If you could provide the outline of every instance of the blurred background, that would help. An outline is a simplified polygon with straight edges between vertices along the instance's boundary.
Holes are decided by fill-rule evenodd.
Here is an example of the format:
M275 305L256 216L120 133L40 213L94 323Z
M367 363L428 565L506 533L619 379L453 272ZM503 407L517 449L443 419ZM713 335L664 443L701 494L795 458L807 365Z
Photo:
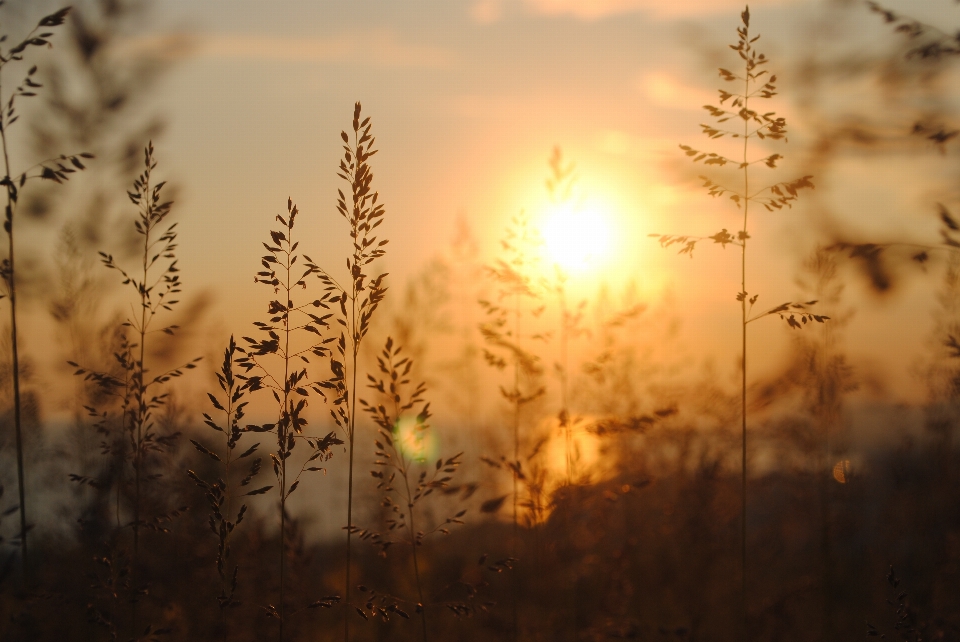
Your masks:
M336 210L342 142L359 100L376 136L373 187L387 211L378 237L390 240L380 264L389 289L361 349L361 381L389 336L415 361L409 378L426 383L433 417L414 460L464 454L455 478L424 511L430 525L467 509L448 537L427 538L421 556L431 638L447 640L736 639L740 630L740 249L708 237L742 227L742 211L726 197L711 198L699 177L738 181L737 169L690 163L680 144L736 157L739 142L706 139L700 129L724 84L716 69L743 66L733 50L744 6L729 0L427 0L415 3L80 0L47 46L29 50L41 87L6 134L13 175L45 158L88 151L97 157L66 184L29 183L18 210L19 339L34 582L27 590L20 579L9 332L0 339L0 471L3 547L0 635L3 639L148 639L167 628L170 639L256 639L276 635L276 620L259 608L276 603L277 498L254 496L233 545L242 608L218 608L217 537L208 527L204 495L185 473L217 475L189 440L213 440L203 421L229 336L251 336L273 296L253 279L276 215L297 203L299 250L338 279L348 276L349 226ZM787 120L787 140L758 142L750 156L783 155L776 168L750 168L759 185L811 176L813 185L790 209L752 209L746 276L759 313L785 302L810 301L829 321L792 329L775 314L749 325L747 637L766 640L836 640L868 634L867 621L883 634L960 639L960 452L955 437L960 416L960 256L947 241L958 202L957 4L948 0L890 0L881 6L853 0L753 2L749 27L778 81L769 109ZM94 371L115 369L121 325L131 309L130 289L100 264L100 251L129 266L141 260L129 191L150 140L173 207L182 295L167 319L181 330L151 349L157 372L202 356L199 367L172 381L155 421L165 440L151 468L144 510L157 519L131 586L127 528L120 526L124 464L103 453L99 418L117 405L66 361ZM303 607L287 624L287 639L337 639L345 610L307 607L343 591L346 447L335 445L325 472L307 479L288 505L291 600ZM362 542L355 573L371 598L356 618L355 640L417 639L419 623L370 605L401 604L416 619L409 549L380 550ZM388 512L368 468L375 459L375 425L364 416L357 423L357 526L384 529ZM46 0L7 0L0 24L13 42L62 5ZM335 429L327 403L315 395L304 413L316 437ZM245 423L275 421L274 402L264 393L251 395ZM701 237L689 256L650 235ZM506 341L498 318L524 319ZM4 71L1 100L21 72ZM526 283L519 296L505 264ZM891 564L902 584L887 581Z

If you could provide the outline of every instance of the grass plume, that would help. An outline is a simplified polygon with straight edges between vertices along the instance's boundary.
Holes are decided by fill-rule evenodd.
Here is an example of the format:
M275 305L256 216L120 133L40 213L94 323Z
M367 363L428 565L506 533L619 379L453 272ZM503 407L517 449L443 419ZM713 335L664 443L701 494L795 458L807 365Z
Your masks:
M385 552L394 542L389 532L406 531L406 542L411 548L417 594L416 611L420 614L422 641L428 641L427 610L418 550L426 536L435 533L449 534L448 525L461 523L466 510L461 510L429 531L417 530L419 504L435 491L447 488L460 464L461 453L445 459L438 459L435 465L425 460L429 436L430 404L424 400L426 385L421 382L410 391L411 383L409 376L414 361L401 355L402 348L389 337L377 360L380 377L368 375L368 387L377 392L383 401L368 402L360 399L361 406L378 427L375 468L371 473L379 481L378 489L384 493L381 506L388 511L387 534L375 534L371 539Z
M232 484L237 465L257 452L260 443L256 442L239 454L234 453L247 430L240 424L244 416L246 385L235 373L239 351L233 336L231 335L217 379L223 398L207 393L212 407L223 414L223 423L219 423L207 413L203 413L204 425L222 434L224 448L211 449L196 440L191 440L196 450L218 464L217 476L211 482L190 469L187 474L203 490L210 509L209 528L218 539L215 564L220 583L220 591L217 600L220 611L223 640L228 638L226 610L242 605L236 596L238 581L239 565L233 565L232 572L228 567L231 555L231 537L235 529L242 521L247 509L246 503L236 507L236 502L246 496L263 494L273 487L269 486L244 491L261 471L261 457L254 457L236 488Z
M328 309L331 299L329 292L314 300L297 297L294 291L307 290L307 279L317 271L308 260L298 262L300 256L294 230L299 208L288 198L286 215L275 215L280 229L270 230L270 243L262 243L267 253L261 257L261 269L254 279L271 289L275 297L267 305L267 320L253 323L262 338L244 337L247 347L238 349L243 353L235 362L244 370L245 385L252 392L268 390L276 405L277 419L272 423L247 426L248 431L274 434L277 448L270 456L279 494L279 516L280 546L278 563L280 583L278 604L263 608L267 615L278 620L278 639L283 642L286 617L287 500L297 489L304 473L324 470L313 462L328 460L332 446L342 442L331 432L321 438L309 437L304 430L308 423L304 413L311 393L323 396L323 380L311 377L307 368L311 359L329 356L328 339L323 339L322 330L328 327L328 315L315 314ZM288 462L299 441L310 450L295 475L288 473ZM268 486L249 491L246 495L265 494L272 486Z
M168 405L170 393L162 391L166 384L195 367L200 358L155 374L147 361L157 334L173 337L180 328L174 324L157 327L160 315L171 312L178 303L182 285L176 255L177 223L167 224L173 202L162 200L165 181L154 183L153 174L157 166L152 141L144 149L144 167L127 197L139 211L133 225L140 238L140 262L136 269L122 266L110 253L100 252L101 262L107 269L118 273L123 284L134 291L136 303L131 305L132 312L122 323L118 333L119 348L115 353L119 373L93 371L72 362L75 372L101 389L102 393L119 399L119 433L111 430L107 411L88 410L96 418L98 430L106 435L102 451L116 460L116 516L118 529L130 527L132 534L132 555L130 559L131 627L134 632L139 629L137 605L148 589L141 585L140 564L141 533L144 529L163 530L161 524L180 513L183 509L146 519L143 514L144 485L156 477L147 472L150 456L170 449L178 434L164 434L157 426L157 413ZM128 462L132 470L131 520L124 525L121 521L124 469ZM109 482L74 476L75 481L99 486Z
M728 137L742 141L740 159L736 160L712 151L702 151L686 145L680 145L681 150L694 162L719 167L730 165L736 167L741 174L742 187L733 187L705 176L700 177L710 196L729 198L741 212L741 228L734 237L725 229L709 237L700 237L652 234L663 247L679 244L681 254L692 255L698 241L709 240L724 247L729 244L740 247L740 289L736 296L741 312L741 602L742 635L746 640L747 633L747 432L748 324L763 317L777 315L793 328L800 328L809 321L824 322L828 317L811 312L808 307L817 302L787 302L756 315L750 316L759 296L747 290L747 257L750 205L755 203L772 212L792 207L800 190L814 187L809 175L787 182L779 182L751 191L751 167L760 163L771 169L783 158L777 153L757 158L750 157L750 140L787 141L786 120L772 112L761 113L750 107L752 101L769 99L777 95L776 75L770 75L765 65L770 61L753 46L760 36L751 37L749 7L741 13L742 25L737 28L738 43L728 46L736 52L742 63L742 71L734 72L720 67L719 75L722 80L733 85L730 90L719 89L719 106L705 104L705 108L716 124L701 124L702 133L712 140ZM741 123L742 129L731 129L725 123L732 120ZM736 83L742 83L742 89L736 88Z
M499 370L510 369L513 383L508 387L500 387L501 396L511 407L512 457L501 462L485 459L493 468L501 468L501 463L510 471L512 479L512 519L511 558L519 558L519 511L521 507L519 488L521 482L528 479L522 470L521 451L523 416L523 408L545 394L545 389L540 383L542 368L539 357L528 348L527 344L535 335L523 327L526 316L540 317L544 309L539 285L535 277L540 239L526 212L521 212L512 218L501 243L503 256L486 270L496 287L496 301L481 299L479 303L486 317L479 330L487 346L482 351L487 364ZM514 640L520 637L518 575L514 574L512 607ZM484 512L495 512L500 504L493 501L480 508ZM530 305L538 305L531 310Z
M374 232L383 222L386 211L377 192L372 189L373 173L368 161L376 152L370 117L361 118L361 104L356 102L352 122L352 136L342 130L343 155L337 175L349 185L349 196L339 189L337 211L348 222L352 251L346 262L349 281L344 285L308 258L308 264L320 280L332 304L339 303L339 314L335 318L342 331L330 361L332 376L324 385L334 393L332 417L348 445L348 466L345 593L344 602L344 639L348 642L350 637L352 538L357 529L353 521L358 358L363 340L369 331L373 317L386 293L385 272L372 276L370 272L373 263L384 256L388 239L379 240Z

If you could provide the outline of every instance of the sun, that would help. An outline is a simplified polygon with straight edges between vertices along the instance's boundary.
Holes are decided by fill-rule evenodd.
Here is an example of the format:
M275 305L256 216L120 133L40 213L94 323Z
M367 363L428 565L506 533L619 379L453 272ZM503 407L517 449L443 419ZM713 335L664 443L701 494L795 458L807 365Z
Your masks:
M545 215L541 229L547 259L568 273L583 273L600 266L609 255L611 244L611 227L607 209L599 202L588 202L582 204L566 203L556 204L549 207Z

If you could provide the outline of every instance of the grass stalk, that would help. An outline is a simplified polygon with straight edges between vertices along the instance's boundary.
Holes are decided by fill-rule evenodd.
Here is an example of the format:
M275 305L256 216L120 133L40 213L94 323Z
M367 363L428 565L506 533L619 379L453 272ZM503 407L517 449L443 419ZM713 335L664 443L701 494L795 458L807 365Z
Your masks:
M17 304L15 265L13 215L13 204L8 190L6 230L8 234L7 291L10 304L10 327L13 389L14 393L14 417L19 507L21 563L23 581L25 585L29 583L27 533L27 508L26 501L21 409L20 374L18 345ZM5 177L11 174L5 133L2 137L5 167Z
M115 491L115 514L118 534L128 526L132 532L132 554L129 562L130 630L133 637L140 634L138 604L147 587L141 585L141 532L145 527L163 532L159 525L180 515L184 509L176 509L155 517L151 523L143 519L145 484L157 476L145 476L149 455L165 450L177 435L165 435L157 430L153 414L167 404L169 393L156 390L195 367L200 357L158 374L151 374L146 362L151 352L147 344L157 332L173 337L180 326L153 327L159 315L173 310L182 289L176 255L177 223L169 224L157 235L158 229L168 219L173 203L161 200L165 182L153 184L152 175L157 166L152 141L144 148L144 169L126 194L139 211L134 223L135 232L142 237L141 256L137 270L128 272L109 253L99 252L102 265L118 272L124 284L136 292L134 309L117 330L119 345L113 355L122 374L92 371L73 362L67 362L76 368L75 374L94 384L104 397L120 397L120 430L119 435L108 426L108 413L88 407L91 417L96 417L96 429L107 437L102 446L103 454L112 456ZM122 520L124 468L129 460L133 469L132 520L125 525ZM105 489L112 481L91 479L80 475L71 475L72 480ZM119 596L114 588L112 593L115 600ZM104 619L114 631L114 623Z
M521 458L521 431L524 407L545 393L542 387L534 388L530 384L541 372L537 356L527 350L522 320L525 312L524 301L535 301L540 298L532 275L536 260L535 254L537 239L526 214L522 212L513 218L501 243L506 255L485 270L498 286L497 301L479 300L480 305L489 319L479 326L486 344L497 351L484 348L483 355L488 364L500 370L511 367L513 385L508 389L501 387L501 395L510 406L510 426L512 445L512 457L508 462L506 456L501 456L502 462L482 458L487 464L499 469L508 468L512 477L512 492L511 559L519 559L520 529L519 498L520 480L525 478ZM520 639L520 573L514 573L511 580L512 594L511 615L513 640ZM532 313L536 316L543 312L541 308Z
M376 466L381 467L370 472L373 477L380 480L377 488L385 493L381 506L390 510L394 516L387 519L388 531L406 530L406 541L411 547L417 595L416 610L420 616L422 642L428 642L427 603L425 599L418 550L426 536L433 533L450 534L447 525L464 523L459 519L467 512L462 510L428 532L417 531L417 505L435 490L442 490L448 487L453 474L459 466L462 453L450 458L437 460L436 465L427 469L424 448L430 415L429 403L424 401L426 386L421 382L404 398L405 388L410 384L409 374L413 366L412 359L401 356L402 348L389 337L377 361L381 378L368 375L368 387L379 393L382 398L389 399L389 411L386 404L360 401L365 411L379 428L379 437L376 441ZM384 556L392 543L388 534L371 534L374 542L380 545ZM416 463L422 468L411 485L412 467ZM403 486L399 490L395 482L398 474L403 481ZM411 422L404 420L415 410L419 410ZM399 504L392 498L398 495Z
M741 307L741 483L741 615L742 639L747 640L748 611L747 606L747 326L748 320L747 297L743 296L740 301ZM739 237L741 241L741 293L748 292L746 282L746 252L749 236L748 232L749 198L743 198L743 225ZM744 118L743 127L743 154L741 164L743 173L744 195L749 195L749 169L748 150L750 121ZM743 109L749 111L750 83L751 79L749 61L745 59L747 67L744 78ZM745 22L743 40L747 40L748 16Z
M119 530L124 527L121 520L121 504L123 481L123 468L128 456L132 456L133 480L133 520L128 524L132 531L132 554L130 564L131 592L131 630L134 635L139 631L138 612L139 595L146 592L140 585L140 547L141 531L144 526L143 507L144 476L148 453L163 450L170 438L156 433L153 412L166 405L169 394L153 391L195 367L198 358L178 367L150 376L146 361L149 354L147 343L156 332L174 336L179 326L152 327L159 313L173 311L181 286L176 256L176 223L169 225L157 236L157 229L166 219L172 207L172 201L162 201L163 182L152 184L152 174L156 167L152 142L144 148L144 170L134 182L133 190L128 192L129 199L140 210L133 226L142 238L142 254L137 272L128 272L117 263L112 254L100 252L101 263L108 269L117 271L125 284L137 292L133 313L123 323L119 333L120 345L114 356L122 372L122 378L109 373L90 371L73 362L67 362L78 369L75 373L94 383L105 395L121 397L121 436L110 443L104 442L103 452L117 457L116 486L116 517ZM100 431L108 435L107 416L90 407L91 416L97 416ZM99 486L105 482L74 475L76 481ZM180 513L174 511L156 519L168 519ZM135 340L130 342L126 328L133 330Z
M134 184L134 191L130 193L131 201L141 208L136 230L143 236L139 280L122 272L125 279L136 287L139 300L139 318L131 317L128 322L136 334L137 343L133 345L138 352L131 374L131 384L133 407L130 411L133 458L134 493L132 530L133 544L131 563L131 582L135 597L132 601L132 631L135 635L139 629L138 612L140 585L140 535L142 524L142 489L145 451L152 445L152 411L159 406L161 398L149 396L151 385L161 381L148 381L146 360L148 336L151 332L151 324L160 309L168 310L178 301L166 298L181 292L174 254L176 234L172 225L158 238L153 237L154 229L164 221L173 203L160 201L163 184L151 185L152 173L156 166L151 142L144 152L144 171ZM152 280L151 269L161 255L171 261L160 277ZM110 255L103 259L106 266L119 270ZM159 285L163 288L155 298L155 289Z
M308 259L308 265L313 268L328 294L333 293L332 303L339 303L337 322L342 328L335 355L331 355L330 365L333 376L323 385L335 393L334 405L331 414L339 430L345 435L348 449L348 470L345 583L344 590L344 640L349 642L352 586L353 535L358 530L353 521L357 383L360 350L372 319L387 290L383 282L387 274L383 273L371 278L368 274L369 266L384 255L388 240L378 240L372 232L383 223L385 210L377 192L372 191L373 174L368 159L377 153L370 117L361 118L362 106L358 101L353 108L352 137L345 131L341 132L344 154L339 166L338 176L350 185L350 198L338 189L338 212L348 223L353 254L346 260L350 283L345 288L335 278Z
M5 52L0 49L0 104L4 105L0 113L0 145L3 151L4 175L0 183L4 186L7 196L5 209L4 228L8 238L8 254L0 266L0 275L3 279L10 308L11 367L13 387L14 425L17 469L19 522L20 530L18 537L21 557L21 579L24 586L29 585L28 534L26 479L22 417L21 373L19 346L20 342L18 322L18 298L16 274L14 222L20 191L28 180L35 178L51 180L61 183L68 179L69 174L84 167L79 158L93 158L89 153L41 162L17 176L13 173L8 148L8 130L19 118L16 108L17 99L37 96L33 89L42 87L33 79L37 66L31 67L26 76L12 92L7 100L3 101L3 73L10 63L23 61L27 49L33 46L48 46L53 33L41 30L62 25L71 8L67 7L45 17L21 40ZM72 168L62 163L70 163Z
M701 124L702 131L710 140L728 136L742 139L741 159L736 161L714 152L701 151L685 145L679 146L693 162L720 167L729 164L737 166L742 173L742 190L728 187L703 176L704 186L712 197L727 196L742 212L742 227L735 238L726 229L707 237L653 234L663 247L680 245L679 252L691 256L698 241L708 240L725 248L729 244L740 246L740 290L737 295L741 310L740 403L741 407L740 562L741 571L740 602L741 639L748 639L748 545L747 541L748 433L747 379L748 375L748 324L761 318L777 315L792 328L799 329L810 321L821 323L830 318L808 310L816 301L785 303L751 317L751 313L759 295L750 295L747 289L747 243L749 239L749 205L755 201L770 212L792 207L800 189L813 188L810 175L791 181L771 184L751 193L750 167L761 162L773 169L782 157L779 153L751 160L749 143L751 139L786 141L786 120L775 116L775 112L760 113L750 109L750 98L769 99L776 95L776 75L764 77L769 72L762 68L768 61L765 55L758 53L754 45L760 36L749 37L750 13L747 7L741 14L742 26L737 29L739 42L729 47L737 52L743 63L743 76L721 68L718 75L726 82L743 81L743 94L719 89L719 104L724 107L729 100L732 112L712 105L703 106L716 121L716 125ZM744 124L739 131L728 129L721 124L738 117Z
M218 453L195 440L190 440L199 452L220 464L220 474L214 481L207 481L192 470L187 471L188 476L203 490L210 509L209 525L212 532L219 538L215 564L220 583L220 593L217 598L219 607L222 637L225 642L228 638L227 609L240 606L240 601L236 599L239 565L235 565L232 574L228 574L226 567L231 555L231 540L234 530L242 521L247 509L246 504L242 504L234 517L234 508L236 501L241 494L231 485L231 469L256 452L260 444L256 443L239 455L235 455L235 450L246 430L239 425L244 416L247 402L243 400L246 386L235 373L239 350L232 335L224 354L223 364L217 376L220 389L223 394L223 402L208 392L208 397L213 407L224 414L224 424L218 424L208 413L203 413L204 424L223 435L226 447ZM249 484L261 469L261 457L256 457L239 484L241 489ZM241 496L262 494L273 487L269 486L246 492Z
M235 361L247 374L242 376L248 391L269 390L278 407L276 423L246 426L246 430L276 434L277 451L270 454L279 494L279 602L265 608L267 616L278 619L278 639L283 642L287 623L287 502L298 487L304 473L325 470L309 464L319 459L324 461L330 457L330 447L341 442L332 432L321 438L308 437L303 431L308 422L303 416L309 394L314 393L321 395L328 382L310 378L307 368L311 357L328 357L331 351L326 346L332 339L324 339L321 330L329 327L327 321L331 314L320 316L309 311L329 308L331 298L328 292L318 299L297 303L294 292L307 289L307 278L316 273L317 268L309 258L297 265L300 257L294 231L298 208L288 197L286 216L276 215L281 228L270 232L271 242L263 244L268 253L261 258L262 270L257 273L255 281L271 288L274 294L282 297L270 301L267 308L268 320L255 322L258 331L266 335L265 339L245 338L248 348L236 348L245 355ZM312 450L291 482L288 463L299 440ZM265 493L272 487L266 486L244 494L253 495Z

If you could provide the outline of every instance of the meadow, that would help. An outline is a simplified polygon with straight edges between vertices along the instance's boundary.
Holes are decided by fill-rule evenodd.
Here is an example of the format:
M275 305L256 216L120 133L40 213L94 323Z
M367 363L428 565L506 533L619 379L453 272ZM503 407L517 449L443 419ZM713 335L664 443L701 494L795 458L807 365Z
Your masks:
M137 3L87 2L34 16L28 3L0 3L0 102L6 200L0 364L0 640L513 640L848 640L859 636L960 641L960 223L953 181L958 115L945 88L960 48L950 30L870 2L843 9L884 27L875 59L800 65L805 74L787 81L757 24L764 9L739 9L722 53L711 52L713 100L674 147L676 181L694 190L702 213L621 242L721 291L718 308L701 288L652 297L628 274L585 288L582 275L599 266L620 231L584 195L581 164L559 145L542 151L543 217L525 209L510 213L491 254L480 253L472 222L461 218L455 237L404 279L391 275L402 248L390 231L431 222L397 218L383 177L404 174L377 128L384 115L360 98L329 129L340 159L327 172L338 180L324 212L299 203L296 194L272 194L276 207L255 220L259 244L230 248L245 266L243 294L203 292L182 248L213 247L250 222L211 212L217 234L188 240L161 141L165 132L145 105L171 57L138 57L113 45L145 9ZM924 218L904 216L887 230L825 224L847 167L859 157L946 180L920 190ZM864 359L855 323L865 316L891 334L922 334L923 351L909 375L919 393L907 404L882 382L888 345L875 341ZM859 83L875 83L886 102L862 106L874 119L852 116L829 101ZM905 322L885 315L883 304L911 287L926 299ZM212 320L217 304L257 310L252 324ZM785 245L771 222L817 237L801 251ZM720 359L684 338L683 325L698 325ZM787 292L770 291L770 273L790 264ZM58 365L55 377L36 365L50 353Z

